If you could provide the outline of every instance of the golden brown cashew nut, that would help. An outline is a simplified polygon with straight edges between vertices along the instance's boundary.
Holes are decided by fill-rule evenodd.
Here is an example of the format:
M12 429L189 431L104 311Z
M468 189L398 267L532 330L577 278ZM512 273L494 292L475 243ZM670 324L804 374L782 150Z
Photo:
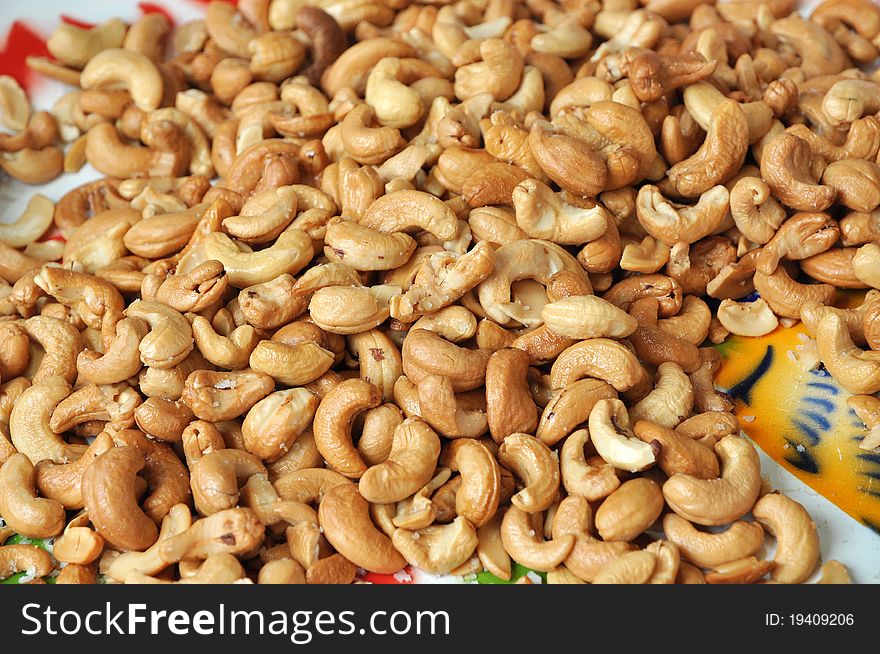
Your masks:
M509 555L505 550L501 538L501 526L503 515L497 512L494 517L486 524L477 529L478 542L477 547L477 555L486 570L502 579L509 580L511 575L511 560Z
M250 354L249 361L251 369L270 376L279 383L291 386L295 386L312 382L328 371L335 361L333 353L312 341L304 341L294 344L269 340L260 340Z
M844 318L838 314L829 312L822 317L816 329L816 340L820 359L828 371L840 385L853 394L872 394L880 391L880 358L874 350L864 351L854 344Z
M663 484L663 494L670 507L679 515L695 523L709 526L727 524L741 517L751 509L760 492L761 481L759 456L749 441L742 437L731 435L720 439L714 449L721 460L722 470L720 479L702 480L687 474L676 474Z
M143 111L150 111L156 109L162 100L163 80L155 64L141 53L115 48L110 48L100 51L88 61L80 77L80 84L83 89L98 89L119 84L128 90L136 106Z
M27 369L30 358L30 340L27 334L21 326L12 322L0 323L0 337L5 345L0 351L0 380L12 380L23 374Z
M700 532L688 521L674 513L667 513L663 519L663 530L669 540L676 544L683 558L702 568L715 568L726 563L756 554L764 544L764 531L757 522L735 521L722 533Z
M770 576L775 580L788 584L798 584L803 582L813 573L819 560L819 536L816 525L805 508L790 498L778 493L768 493L756 502L751 512L755 517L776 539L776 552L772 559L776 563Z
M752 302L736 302L730 299L723 299L716 313L717 318L723 327L731 333L743 336L751 336L756 337L765 335L775 330L778 325L778 321L765 300L760 298Z
M61 376L53 376L34 383L21 394L15 402L9 420L9 429L10 439L18 452L24 454L34 463L47 459L61 464L78 458L87 449L80 445L70 445L52 431L49 425L50 416L57 405L70 394L70 387Z
M66 23L59 24L47 41L47 47L52 56L64 64L81 70L97 53L109 48L118 48L122 46L126 30L126 24L119 18L113 18L103 23L87 29Z
M158 524L177 503L189 501L190 492L188 471L177 455L169 445L149 439L142 432L135 430L121 430L113 438L117 446L127 446L136 448L145 458L145 466L138 475L147 481L149 492L140 503L145 514Z
M573 338L584 339L604 337L623 338L633 333L638 325L636 319L606 300L592 295L575 295L550 302L542 309L541 316L546 326L556 333Z
M354 334L370 330L385 321L390 315L389 303L392 298L400 293L400 286L378 285L373 287L355 286L329 286L317 289L309 302L309 313L313 322L326 331L337 334ZM340 307L344 307L345 311L340 311Z
M524 487L510 498L514 506L528 513L536 513L547 509L556 498L560 483L559 462L548 447L540 440L532 436L516 433L507 437L500 446L498 453L499 463L513 472L522 480Z
M127 317L117 322L112 328L114 332L109 345L103 353L87 349L78 354L76 361L79 378L84 381L99 384L111 384L120 382L135 376L141 369L143 364L140 358L139 345L150 330L149 324L137 317ZM111 325L106 325L109 332Z
M646 550L625 552L604 566L596 576L592 583L597 584L641 584L648 583L654 574L657 563L657 556Z
M359 493L356 485L345 483L332 488L325 493L319 507L319 519L325 535L330 544L344 556L357 565L373 572L391 574L406 566L406 561L395 548L390 538L377 530L370 519L369 504Z
M670 428L674 428L692 412L694 401L694 393L693 386L688 376L676 362L662 362L658 368L658 378L653 390L633 406L629 413L634 421L649 420L657 424Z
M134 426L134 410L142 402L140 394L126 384L100 385L89 384L80 388L59 403L53 411L49 423L50 428L57 433L63 433L86 421L97 420L109 422L109 429L116 431Z
M76 376L76 357L83 346L81 337L74 326L62 320L46 316L33 316L22 323L23 328L31 340L39 344L46 351L32 380L37 382L56 375L62 376L68 383L72 383Z
M246 449L259 458L265 460L276 460L288 452L297 439L311 424L320 400L313 394L302 388L293 388L274 392L256 403L248 412L242 424L242 433Z
M158 527L140 508L135 495L136 475L146 464L144 457L135 447L114 447L98 457L84 472L82 482L82 493L89 516L97 531L113 546L124 551L135 550L145 550L158 539Z
M140 318L150 326L150 332L141 339L138 347L142 363L152 368L169 369L183 361L192 350L193 343L191 326L184 316L166 305L142 300L136 300L124 310L127 317Z
M654 482L645 478L637 478L625 482L604 499L595 514L595 525L603 541L631 541L651 526L660 515L664 507L663 497L659 486Z
M695 197L704 193L716 185L725 183L739 171L747 153L749 142L749 126L744 112L739 104L732 100L724 100L718 104L712 113L706 139L697 152L689 158L674 165L667 171L668 179L681 195L688 197Z
M642 365L631 351L616 341L602 338L594 338L581 341L569 347L558 356L551 369L551 385L553 389L562 389L585 377L592 377L609 383L619 392L650 386L650 381Z
M488 359L486 370L486 412L489 429L495 442L501 443L506 437L515 432L532 433L537 426L538 420L537 408L531 397L527 380L529 358L527 354L515 348L506 348L494 352Z
M55 267L45 266L34 278L34 283L59 302L75 311L87 326L97 329L101 329L104 319L120 313L125 307L125 303L119 291L107 281L95 276Z
M275 382L268 374L247 369L237 371L214 372L207 370L196 370L186 378L181 398L197 417L203 420L216 421L230 420L247 412L258 401L274 390Z
M136 572L151 576L160 572L171 564L159 557L159 549L167 541L175 536L186 532L192 524L190 511L185 504L175 505L163 520L157 541L143 552L126 552L115 558L107 569L107 573L113 580L122 581L131 573Z
M811 170L812 150L808 142L792 134L784 133L774 138L765 146L761 161L761 175L777 198L785 205L801 211L824 211L833 203L837 195L836 190L828 186L819 185Z
M571 205L565 202L545 184L536 179L527 179L516 186L513 191L512 200L516 213L517 225L532 238L543 239L557 243L578 245L596 239L604 233L606 226L606 212L600 204L596 204L593 208L587 209Z
M54 203L42 194L34 194L30 200L26 208L16 221L9 224L0 225L0 241L13 248L23 247L38 240L51 224L54 207Z
M271 246L256 252L243 251L237 243L221 232L210 232L205 239L205 251L207 259L216 259L222 263L231 285L241 289L270 281L284 273L297 274L312 259L314 252L311 238L304 232L298 229L288 229L279 235L277 239Z
M350 379L341 383L329 391L323 398L316 411L313 426L316 445L329 466L346 477L360 478L368 468L350 439L351 424L357 414L363 410L379 406L382 401L381 393L376 386L360 379Z
M569 496L561 501L552 520L551 530L554 540L571 535L575 537L575 544L564 560L565 567L582 580L592 583L603 567L621 555L634 549L632 544L620 541L604 542L593 537L592 533L593 527L592 510L585 497Z
M572 534L556 534L553 539L545 541L542 533L534 528L532 515L512 505L505 513L501 525L501 538L504 549L514 560L534 570L545 571L553 569L565 560L574 546L576 537Z
M826 305L833 304L835 293L835 287L828 284L803 284L792 279L784 266L779 266L772 274L767 275L758 270L754 271L754 287L770 307L774 314L780 317L793 318L799 318L801 307L814 303Z
M232 370L244 368L248 365L251 354L257 346L261 339L257 331L250 324L240 325L225 335L219 334L205 317L199 315L192 317L191 326L195 345L205 358L213 364L219 367Z
M730 191L730 210L737 227L749 240L759 244L764 244L771 240L776 231L786 218L786 212L771 194L769 185L758 177L744 177L739 179Z
M880 247L875 243L869 243L859 248L854 255L852 259L852 264L854 275L863 283L874 288L880 288L880 275L877 271L877 266L880 261Z
M589 420L590 435L598 453L606 461L617 468L633 472L644 469L654 464L657 456L652 446L635 438L629 428L630 422L626 407L619 399L604 399L597 402L590 413Z
M205 454L191 469L190 483L196 509L203 515L211 515L227 509L233 508L239 503L239 486L254 474L265 474L266 470L258 458L246 451L231 449L223 449Z
M48 575L54 567L51 555L45 550L34 545L14 544L0 547L0 569L4 577L21 572L33 574L35 579Z
M431 574L447 574L462 564L472 555L478 544L477 530L465 517L458 516L449 524L444 525L440 524L413 531L400 528L395 529L391 537L394 547L403 555L407 562Z
M483 385L489 358L491 353L485 350L473 350L453 344L434 332L426 329L411 329L405 338L402 349L403 371L411 379L417 383L429 375L439 376L450 380L454 391L459 392L473 389Z
M614 467L597 458L599 462L595 466L592 461L587 461L584 455L584 448L590 438L589 431L585 429L579 429L568 436L563 444L560 454L560 469L562 482L569 495L581 496L590 501L595 501L608 496L620 486L620 479Z
M638 439L650 445L659 445L659 453L657 457L657 464L668 476L679 473L689 475L701 479L716 479L719 474L719 465L714 453L711 449L686 435L652 422L642 420L636 423L633 430Z
M342 218L333 218L328 223L325 238L324 254L331 261L343 262L358 271L391 270L398 268L407 262L416 248L416 241L407 234L400 232L385 234Z
M476 438L487 431L488 425L484 399L477 394L472 393L456 397L454 390L454 382L449 378L427 373L418 380L417 389L419 415L443 436L450 438Z
M26 455L18 453L11 456L0 468L0 512L7 524L20 534L32 538L50 538L58 535L63 530L66 519L63 506L58 501L38 497L34 484L34 467Z
M402 359L399 349L385 333L379 330L372 330L348 336L348 343L353 350L360 364L360 375L362 379L379 387L382 391L383 399L388 400L392 399L394 384L402 372Z
M432 234L443 242L454 240L459 234L459 225L456 216L446 204L429 194L421 191L409 190L400 190L382 196L373 202L359 222L362 225L386 234L423 230Z
M831 75L841 72L849 63L847 55L832 35L816 22L806 20L795 13L770 24L770 32L784 44L793 47L801 57L800 67L808 78L820 75Z
M434 473L440 453L440 442L438 437L423 420L409 418L395 428L390 452L386 460L367 469L361 477L358 486L359 492L367 501L380 504L388 504L401 501L413 494L430 480Z
M478 528L484 525L496 514L501 497L501 472L497 462L489 449L479 441L471 439L458 439L446 445L440 460L442 464L446 465L453 471L459 471L461 482L455 494L455 510L457 514L466 518Z
M259 521L254 511L247 508L235 508L219 512L196 521L187 529L179 534L171 536L159 545L158 551L160 559L166 563L173 563L189 559L203 560L214 554L254 555L263 539L266 528Z
M683 205L671 202L665 198L656 186L647 185L640 187L636 205L639 222L649 234L667 245L672 246L679 242L693 243L721 229L728 214L729 193L726 187L720 185L709 188L702 192L696 205Z
M82 476L87 468L96 458L114 446L113 440L109 433L101 431L78 460L69 463L59 464L47 459L38 462L35 467L35 484L42 496L59 502L67 509L81 509L84 504L81 487Z

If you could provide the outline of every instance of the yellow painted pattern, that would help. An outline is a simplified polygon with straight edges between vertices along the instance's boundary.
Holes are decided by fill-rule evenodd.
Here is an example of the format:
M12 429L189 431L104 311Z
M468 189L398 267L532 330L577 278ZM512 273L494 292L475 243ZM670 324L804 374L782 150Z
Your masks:
M880 531L880 455L859 450L859 442L868 431L846 404L847 393L824 371L803 372L793 361L790 353L805 341L806 333L802 324L789 328L779 328L763 338L730 337L719 349L725 358L716 380L719 386L730 391L736 401L736 413L745 432L772 458L804 482L858 520Z

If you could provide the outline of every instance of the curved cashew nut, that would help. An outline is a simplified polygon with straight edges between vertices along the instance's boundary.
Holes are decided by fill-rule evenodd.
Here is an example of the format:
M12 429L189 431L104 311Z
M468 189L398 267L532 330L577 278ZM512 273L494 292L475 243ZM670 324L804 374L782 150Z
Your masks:
M555 333L572 338L585 339L605 337L614 338L625 338L634 332L638 325L637 320L607 300L591 295L574 295L557 300L544 306L541 315L545 325Z
M79 333L74 326L62 320L46 316L33 316L22 323L23 328L31 340L37 342L43 349L45 354L32 380L37 382L56 375L62 376L68 383L72 383L76 377L76 356L83 347L82 340Z
M752 510L755 519L765 527L777 540L777 546L774 558L775 565L770 578L783 583L803 583L815 570L819 557L819 540L816 525L802 505L783 495L776 493L769 493L759 499Z
M75 391L57 405L51 415L49 425L52 430L60 434L86 421L95 420L107 421L113 431L130 428L134 423L134 410L142 401L139 393L126 384L102 385L89 384Z
M513 191L512 200L516 215L517 225L532 238L549 240L561 244L572 244L577 245L594 240L603 234L606 228L606 210L598 203L593 208L587 209L566 203L545 184L536 179L528 179L516 185Z
M420 378L417 384L417 390L420 416L442 435L449 438L476 438L486 432L488 424L484 401L479 397L475 397L477 404L476 408L468 408L466 401L467 395L457 399L454 392L454 383L450 378L432 374L426 374Z
M668 178L679 193L686 197L695 197L704 193L714 186L725 183L738 172L742 165L748 150L748 122L740 104L732 100L724 100L713 110L706 138L697 152L687 159L676 164L667 171Z
M554 515L551 528L554 540L570 535L575 536L575 544L564 560L565 567L582 580L592 583L601 570L611 561L628 552L633 551L634 546L629 543L620 541L605 542L593 537L592 509L584 497L570 496L561 501Z
M50 538L58 535L63 531L66 520L63 505L52 499L38 498L34 483L34 467L28 457L20 453L15 453L0 468L0 512L7 524L17 532L31 538Z
M0 569L4 577L26 571L33 574L35 578L44 577L52 571L54 566L51 555L45 550L33 545L15 544L0 547Z
M80 458L70 463L58 464L49 459L38 462L35 467L35 483L41 495L47 498L58 501L67 509L81 509L84 504L81 487L82 476L90 464L99 456L114 446L113 440L109 433L101 432L92 442Z
M189 322L178 312L163 304L141 300L136 300L125 311L125 316L143 319L150 327L150 332L141 339L138 348L142 362L149 367L161 369L170 369L184 360L191 351L193 346L192 331Z
M367 469L361 477L358 486L359 492L367 501L380 504L387 504L400 501L412 495L432 478L440 452L440 439L423 420L409 418L395 428L390 452L386 460Z
M13 248L23 247L39 239L52 223L52 217L54 209L54 203L42 194L33 195L24 211L17 220L11 223L0 225L0 241Z
M274 392L257 402L248 412L242 424L242 435L246 449L261 460L273 460L279 458L288 452L297 439L311 424L320 400L304 388L292 388Z
M752 302L738 302L728 299L722 300L716 314L719 321L729 332L737 335L757 337L765 335L775 330L778 325L778 321L765 300L760 298Z
M396 528L391 537L394 547L403 555L407 562L431 574L446 574L462 564L472 555L478 544L477 530L465 517L458 516L449 524L434 525L414 531L401 528Z
M744 177L739 179L730 191L730 210L737 227L747 238L755 243L762 244L769 242L788 215L785 211L771 194L769 185L758 177Z
M349 379L332 388L322 399L316 411L313 424L313 430L317 447L331 468L347 477L359 478L366 472L367 467L351 440L351 424L357 414L363 410L379 406L382 401L381 393L376 386L360 379Z
M663 530L667 538L677 545L683 558L702 568L716 568L721 565L756 554L764 545L764 531L759 523L740 520L732 523L723 533L700 532L689 522L675 513L667 513L663 519Z
M9 420L10 439L18 452L25 454L34 464L46 459L59 463L64 463L76 459L86 450L85 446L68 444L49 427L50 417L56 406L70 394L70 387L62 377L54 376L36 382L22 393L15 402Z
M762 177L768 185L776 198L786 205L800 211L823 211L832 205L837 195L836 190L828 186L819 185L811 170L812 150L808 142L790 133L783 133L770 141L764 148L760 163Z
M156 65L143 54L119 48L109 48L96 54L85 66L80 77L80 84L82 89L99 89L114 85L121 85L129 91L136 106L143 111L150 111L158 108L162 99L164 84Z
M571 534L554 535L554 539L545 541L542 533L534 528L531 515L514 505L505 512L501 526L501 538L504 549L514 560L534 570L549 571L556 567L568 557L575 544L575 536Z
M590 413L589 422L590 435L598 453L606 461L617 468L633 472L644 469L654 464L656 460L656 453L651 445L638 440L629 429L630 420L625 405L618 399L604 399L597 402Z
M199 419L218 422L233 419L245 413L258 401L273 391L275 387L274 380L267 374L247 369L236 371L214 372L202 369L194 371L187 376L182 393L181 399Z
M103 354L87 349L79 353L76 362L79 378L84 381L97 384L112 384L121 382L134 376L140 371L143 365L139 349L140 344L150 331L150 325L145 321L136 317L127 317L117 322L113 328L115 332L109 345Z
M576 381L585 377L592 377L607 382L619 392L650 386L650 380L643 366L632 352L617 341L601 338L594 338L581 341L569 347L561 353L553 364L550 375L552 389L563 389Z
M466 518L475 526L479 528L486 524L496 515L501 494L501 471L495 458L486 446L477 440L469 439L458 439L448 444L441 458L441 463L460 473L461 482L455 494L455 509L457 514Z
M159 531L155 523L139 508L135 492L137 474L147 463L139 450L133 447L114 447L98 457L84 472L82 482L82 491L89 517L99 534L117 549L143 551L157 541Z
M236 506L239 500L239 486L254 474L266 474L266 470L258 458L246 451L231 449L222 449L205 454L190 470L190 483L196 509L203 515L208 516Z
M637 402L630 411L630 415L633 421L649 420L657 424L670 428L674 428L682 422L692 412L694 401L694 391L692 383L687 375L677 363L667 361L660 364L658 368L658 377L654 389L646 396Z
M514 506L528 513L536 513L547 509L556 498L560 481L559 464L557 459L546 445L540 439L524 434L511 434L502 443L498 452L499 463L513 472L523 481L524 487L511 497Z
M583 449L590 439L589 431L585 429L579 429L568 436L563 444L559 457L562 482L567 492L571 495L581 496L592 502L606 497L619 487L620 480L613 466L604 462L596 465L586 460Z
M675 474L663 484L663 494L670 507L679 515L692 522L702 525L715 526L730 523L744 515L751 509L759 495L761 486L760 465L757 453L749 441L742 437L731 435L720 439L714 448L721 461L722 469L721 478L705 480L684 474Z
M231 285L241 289L270 281L285 273L296 274L315 256L311 239L306 233L298 229L288 229L279 235L277 239L271 246L256 252L242 251L239 246L225 234L221 232L211 232L205 238L205 251L207 259L216 259L222 263Z
M718 477L719 471L718 461L712 450L686 435L680 433L669 428L647 421L638 421L633 428L636 437L640 440L651 445L659 444L659 453L657 457L657 464L668 476L679 473L689 475L701 479L714 479Z
M729 193L726 187L720 185L705 190L696 205L683 205L671 202L665 198L656 186L646 185L641 187L638 194L636 207L639 222L649 234L667 245L672 246L679 242L693 243L723 228L728 214L729 202Z
M816 341L820 359L828 371L840 385L853 394L872 394L880 391L880 357L874 350L864 351L854 344L844 318L837 314L828 312L822 317L816 329Z
M341 484L332 488L325 493L319 507L319 520L325 536L332 546L349 560L357 565L373 572L389 574L396 572L406 565L406 561L397 550L389 537L377 530L370 519L369 504L360 494L355 484Z

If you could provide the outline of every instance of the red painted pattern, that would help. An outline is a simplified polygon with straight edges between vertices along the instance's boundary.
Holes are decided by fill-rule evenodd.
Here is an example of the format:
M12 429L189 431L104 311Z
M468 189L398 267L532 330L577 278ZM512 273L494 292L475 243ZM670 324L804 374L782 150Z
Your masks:
M90 22L84 21L71 16L65 14L61 14L60 19L65 23L78 27L82 29L90 29L96 25Z
M408 565L404 570L407 574L408 580L400 580L391 574L382 574L370 572L365 573L362 578L365 581L379 585L409 585L414 583L413 581L411 568Z
M175 26L175 21L173 15L164 7L154 3L146 2L142 2L138 5L143 15L151 13L158 13L163 15L168 20L170 25Z
M44 38L22 21L15 21L11 26L0 54L0 74L8 75L16 79L27 91L39 76L29 69L24 61L30 56L49 56Z

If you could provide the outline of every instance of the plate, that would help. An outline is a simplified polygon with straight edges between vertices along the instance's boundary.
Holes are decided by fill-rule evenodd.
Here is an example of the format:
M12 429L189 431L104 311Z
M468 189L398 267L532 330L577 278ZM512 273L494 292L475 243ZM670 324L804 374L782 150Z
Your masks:
M845 404L848 393L821 371L803 372L791 359L807 337L801 325L786 329L781 327L763 338L730 337L719 349L725 361L716 381L735 397L737 414L746 434L758 445L764 475L770 484L804 505L819 526L822 560L836 559L844 563L857 583L880 583L880 566L876 553L880 544L880 455L859 451L858 442L867 431ZM35 108L48 108L67 87L30 72L23 62L27 55L46 56L45 41L60 20L80 25L92 25L116 16L130 22L146 12L161 12L177 24L203 15L205 2L198 0L168 0L147 3L130 0L95 0L73 3L68 0L42 0L36 3L5 3L0 22L0 74L14 75L27 90ZM76 175L67 174L37 189L5 178L0 181L0 222L12 222L22 212L31 194L38 190L56 202L68 189L100 176L87 165ZM363 579L377 583L500 583L486 572L474 578L436 577L409 568L394 575L365 574ZM535 583L541 583L541 576L520 567L515 576L526 575ZM802 9L806 15L819 1L802 2Z

